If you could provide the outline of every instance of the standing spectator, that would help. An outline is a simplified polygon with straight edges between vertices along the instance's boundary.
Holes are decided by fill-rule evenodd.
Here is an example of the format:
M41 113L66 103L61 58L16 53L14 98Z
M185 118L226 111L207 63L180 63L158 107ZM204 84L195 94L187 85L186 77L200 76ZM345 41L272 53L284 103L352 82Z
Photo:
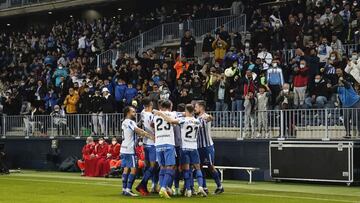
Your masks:
M343 44L340 39L338 39L337 35L333 34L332 37L331 46L332 50L336 50L339 54L340 57L342 57L344 51Z
M243 101L244 103L243 91L240 86L241 86L241 81L239 75L236 75L233 80L230 87L231 103L231 111L242 111L243 109Z
M66 110L66 112L68 115L69 124L70 132L71 135L75 135L78 133L77 128L78 127L77 122L77 116L74 114L78 113L77 105L79 100L79 95L75 92L73 88L71 88L69 89L69 93L66 97L64 101L64 105Z
M344 24L345 26L343 19L339 14L339 11L335 10L333 13L332 29L335 34L342 40L344 40L347 32L343 32L344 30Z
M295 48L296 37L298 36L300 32L300 28L299 27L296 23L295 19L293 16L289 16L289 22L286 26L285 24L284 33L284 34L286 42L286 46L288 49L292 49Z
M104 116L102 112L102 106L104 102L104 98L100 95L100 90L98 89L96 89L94 94L91 98L91 105L92 121L93 133L96 135L104 135L105 131L105 126L103 121ZM98 127L100 126L100 131L98 131Z
M279 60L274 59L272 63L271 68L267 70L267 75L266 80L268 85L270 89L272 94L272 98L271 103L273 107L275 106L276 102L276 98L278 97L284 82L283 76L282 69L278 67Z
M113 122L115 121L113 115L109 115L115 113L116 108L116 104L115 100L112 95L110 95L109 91L106 87L102 89L103 98L104 98L102 105L102 113L103 113L105 118L104 118L103 122L105 123L105 135L107 138L110 134L110 131L111 129L114 136L115 132L115 127Z
M205 37L203 41L203 45L202 50L203 58L205 61L209 61L211 56L211 54L214 50L212 46L212 45L215 40L215 38L210 34L212 33L208 32Z
M259 87L259 91L256 95L257 102L258 124L258 133L257 137L261 137L262 135L262 130L266 131L265 132L265 138L267 138L269 137L268 120L268 115L269 101L271 97L271 93L269 92L267 92L267 90L270 91L270 89L266 86L262 85L260 86Z
M123 109L125 105L124 99L125 101L125 92L127 88L127 86L124 80L125 79L119 78L115 87L115 99L117 106L117 112L123 112Z
M360 83L360 64L358 58L358 56L356 52L353 52L351 57L345 69L345 72L351 75L357 83Z
M46 87L44 86L42 81L40 79L37 83L37 85L34 96L35 96L35 104L37 107L42 106L44 106L44 99L46 95L47 91Z
M318 56L320 60L319 63L320 61L320 66L324 66L327 61L329 57L331 52L333 51L331 47L327 44L327 38L323 37L322 39L322 43L323 44L319 45L317 52L318 50Z
M223 40L221 39L219 35L217 35L216 39L212 44L212 49L213 47L215 54L214 52L214 57L215 61L220 63L222 62L224 58L226 53L227 47L228 44Z
M221 77L216 81L215 87L216 85L215 96L215 102L216 106L215 111L227 111L228 109L228 85L225 79L225 75L221 73Z
M290 86L288 83L284 83L282 90L278 96L275 102L279 105L280 109L285 110L284 112L283 110L284 122L284 127L285 133L284 131L285 136L293 137L295 132L295 125L295 117L294 112L293 112L288 109L293 109L294 101L294 93L290 91Z
M250 91L246 94L244 103L245 119L245 127L246 137L252 138L254 137L255 129L255 118L256 114L255 113L255 109L257 104L257 100L255 96L254 98L254 93L251 91ZM250 133L249 130L249 129L251 129Z
M231 6L231 15L239 15L243 13L245 6L244 6L242 1L241 0L237 0L233 2Z
M68 71L66 67L65 69L61 63L59 63L57 68L52 77L55 78L55 86L58 87L59 87L62 81L61 80L62 77L65 78L68 76Z
M306 90L308 85L308 73L309 69L306 65L306 61L301 59L299 67L295 67L294 70L295 75L294 76L294 103L295 107L302 108L304 104Z
M153 103L154 109L158 109L158 102L160 98L160 93L158 85L154 84L151 86L152 90L149 94L149 98Z
M188 70L190 65L189 64L186 60L186 58L179 58L179 59L175 64L174 66L173 66L176 71L176 79L179 79L182 75L184 72Z
M58 99L57 95L54 91L53 89L49 89L49 90L44 99L45 103L45 110L48 112L52 112L54 107L54 106L58 104Z
M52 117L54 125L55 125L57 132L57 136L66 135L66 126L67 122L65 113L64 109L61 109L59 105L55 105L54 108L54 109L50 114L51 118Z
M187 30L185 33L184 37L181 40L181 45L180 45L182 49L182 55L187 58L193 58L194 56L194 51L196 44L195 38L192 36L190 30Z
M356 127L357 137L360 131L360 97L355 91L351 84L346 81L345 81L343 77L339 77L338 85L333 88L336 88L336 92L338 93L339 99L342 104L342 107L344 107L344 122L346 133L345 137L347 138L351 137L350 130L350 123L352 124L351 125Z
M131 105L132 100L137 96L137 89L132 86L134 85L130 82L127 87L124 94L125 102L126 105Z

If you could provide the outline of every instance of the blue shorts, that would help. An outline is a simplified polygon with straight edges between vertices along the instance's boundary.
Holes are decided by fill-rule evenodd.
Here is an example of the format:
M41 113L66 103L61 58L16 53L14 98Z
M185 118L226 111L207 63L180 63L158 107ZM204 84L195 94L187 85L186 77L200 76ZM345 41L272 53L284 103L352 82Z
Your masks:
M172 166L176 164L176 156L175 147L170 145L166 145L168 146L157 146L156 149L156 153L157 161L160 166Z
M144 148L145 160L149 162L156 162L156 149L154 145L144 145Z
M214 165L215 152L214 147L215 146L207 146L209 147L199 148L198 147L198 152L199 152L201 164L206 165Z
M200 160L198 150L194 149L182 149L181 152L181 159L180 163L183 164L200 164Z
M135 168L137 167L137 163L136 158L134 154L121 154L121 167L126 168Z

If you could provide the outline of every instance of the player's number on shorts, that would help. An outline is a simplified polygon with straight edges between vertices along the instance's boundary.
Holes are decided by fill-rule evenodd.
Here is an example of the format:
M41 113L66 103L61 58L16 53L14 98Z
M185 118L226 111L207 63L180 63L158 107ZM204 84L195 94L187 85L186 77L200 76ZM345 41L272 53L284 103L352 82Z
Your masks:
M170 130L171 127L169 123L167 123L162 129L163 119L159 118L156 120L156 127L157 131L162 131L163 129L168 130Z
M198 128L199 127L194 127L194 128L191 126L189 126L185 129L187 129L187 131L185 135L185 137L191 139L195 139L197 134ZM195 133L192 132L195 130Z

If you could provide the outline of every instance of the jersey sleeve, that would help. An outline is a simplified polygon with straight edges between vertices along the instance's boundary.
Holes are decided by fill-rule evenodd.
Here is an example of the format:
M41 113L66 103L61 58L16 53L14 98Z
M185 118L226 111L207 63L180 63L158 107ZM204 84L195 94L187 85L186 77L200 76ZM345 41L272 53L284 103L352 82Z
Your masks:
M128 125L129 129L130 128L133 132L137 126L135 122L134 121L130 121Z
M181 117L182 118L178 118L179 122L179 125L183 125L185 122L185 118Z

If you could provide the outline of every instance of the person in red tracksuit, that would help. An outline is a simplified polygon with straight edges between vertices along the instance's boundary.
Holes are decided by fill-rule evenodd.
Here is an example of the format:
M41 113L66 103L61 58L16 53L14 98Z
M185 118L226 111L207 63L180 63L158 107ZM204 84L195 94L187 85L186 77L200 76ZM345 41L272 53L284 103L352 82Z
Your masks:
M98 160L97 160L95 152L96 143L94 141L92 137L88 137L86 141L86 145L83 147L82 152L83 160L78 160L78 162L77 163L82 172L82 175L89 176L95 176L96 165Z
M109 161L110 169L110 170L114 170L120 167L121 165L120 155L120 151L121 145L118 143L116 137L112 138L112 142L109 146L107 157Z
M96 145L95 150L96 156L98 160L96 167L96 170L95 175L98 177L104 177L108 174L110 170L110 166L108 160L107 161L108 147L109 149L107 142L103 139L105 138L99 138L98 144Z
M145 165L144 161L145 159L144 150L143 143L141 142L139 142L135 149L136 156L138 160L138 167L139 169L143 169Z

